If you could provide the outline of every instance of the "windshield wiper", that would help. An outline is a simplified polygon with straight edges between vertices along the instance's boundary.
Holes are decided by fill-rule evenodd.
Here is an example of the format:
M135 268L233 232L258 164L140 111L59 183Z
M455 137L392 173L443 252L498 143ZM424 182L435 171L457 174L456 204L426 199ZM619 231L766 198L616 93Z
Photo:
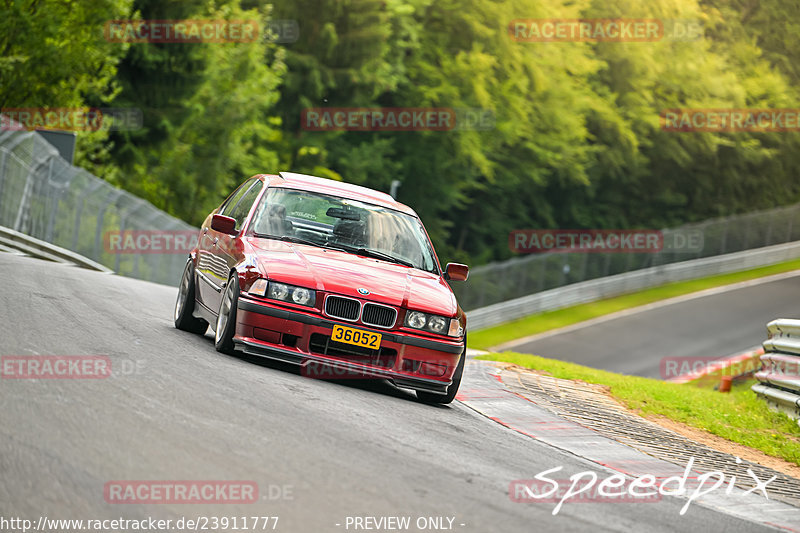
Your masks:
M281 236L255 233L256 236L262 238L276 239L281 241L307 245L346 252L348 251L344 247L334 246L328 244L316 242L309 240L287 235Z
M379 251L365 248L360 248L345 246L333 246L326 244L319 243L296 237L284 235L283 236L255 233L256 237L274 239L292 243L301 244L353 253L390 262L413 268L417 268L411 262L383 253Z
M255 233L255 237L256 236L260 238L265 238L278 240L286 242L309 245L319 247L326 247L322 244L318 243L308 240L286 235L281 236L265 234Z
M386 254L376 250L368 249L364 248L346 247L346 251L357 253L357 254L403 265L408 267L415 268L415 267L411 262Z

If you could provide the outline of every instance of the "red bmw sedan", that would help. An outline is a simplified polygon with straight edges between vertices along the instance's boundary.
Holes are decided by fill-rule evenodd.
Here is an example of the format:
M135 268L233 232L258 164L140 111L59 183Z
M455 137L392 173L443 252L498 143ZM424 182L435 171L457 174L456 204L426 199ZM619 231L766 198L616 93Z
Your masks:
M197 247L192 251L182 274L174 315L175 327L202 335L211 323L217 350L227 353L238 351L300 365L306 374L335 378L344 376L386 379L398 387L414 390L421 401L447 404L454 399L462 378L466 345L466 318L446 280L467 280L468 266L452 262L442 269L420 219L413 210L384 193L359 186L311 176L284 172L277 175L255 175L235 190L203 223Z

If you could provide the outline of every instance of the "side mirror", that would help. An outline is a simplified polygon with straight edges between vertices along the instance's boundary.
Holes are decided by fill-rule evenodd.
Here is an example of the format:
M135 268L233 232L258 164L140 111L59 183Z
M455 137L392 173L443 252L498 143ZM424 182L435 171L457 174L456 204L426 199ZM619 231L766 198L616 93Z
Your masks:
M236 229L236 219L223 215L217 214L213 214L211 224L211 229L223 233L231 235L237 233Z
M456 263L449 263L446 265L444 277L446 280L461 281L466 281L468 277L469 269L467 265Z

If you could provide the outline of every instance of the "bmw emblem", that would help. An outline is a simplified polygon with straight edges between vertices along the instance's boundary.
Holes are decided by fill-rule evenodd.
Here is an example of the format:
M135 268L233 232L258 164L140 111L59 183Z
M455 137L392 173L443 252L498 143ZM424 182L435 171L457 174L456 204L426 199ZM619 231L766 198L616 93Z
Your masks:
M365 296L370 294L370 291L364 288L358 288L357 290L359 294L360 294Z

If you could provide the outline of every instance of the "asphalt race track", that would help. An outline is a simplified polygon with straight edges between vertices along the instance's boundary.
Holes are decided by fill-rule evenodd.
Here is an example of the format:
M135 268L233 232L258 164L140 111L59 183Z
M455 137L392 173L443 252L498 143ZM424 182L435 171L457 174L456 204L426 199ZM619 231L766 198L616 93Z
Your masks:
M683 357L705 357L720 358L736 354L758 346L766 339L766 324L775 318L800 318L800 308L797 297L800 292L800 272L786 278L724 291L697 298L686 299L676 302L553 335L544 335L533 340L505 344L502 349L522 353L529 353L620 373L656 378L661 378L660 363L662 358Z
M215 352L210 333L204 339L172 328L171 316L176 289L0 252L0 355L108 355L112 362L112 377L104 379L0 379L0 517L69 519L279 516L278 532L355 531L346 527L346 516L453 517L452 530L465 532L648 531L750 532L773 530L695 504L684 517L678 514L684 502L671 496L655 504L568 503L553 517L553 504L514 504L508 494L509 483L563 464L565 474L591 470L607 476L608 470L505 428L457 402L446 408L419 404L410 393L400 392L385 384L337 383L308 379L282 366L231 357ZM108 504L103 487L112 480L255 480L260 500L250 504ZM770 288L770 297L754 298L766 288L729 298L751 311L701 301L707 312L683 317L713 327L712 308L731 319L744 316L754 322L754 343L766 311L771 317L786 309L797 279ZM782 310L774 299L783 293L787 305Z

